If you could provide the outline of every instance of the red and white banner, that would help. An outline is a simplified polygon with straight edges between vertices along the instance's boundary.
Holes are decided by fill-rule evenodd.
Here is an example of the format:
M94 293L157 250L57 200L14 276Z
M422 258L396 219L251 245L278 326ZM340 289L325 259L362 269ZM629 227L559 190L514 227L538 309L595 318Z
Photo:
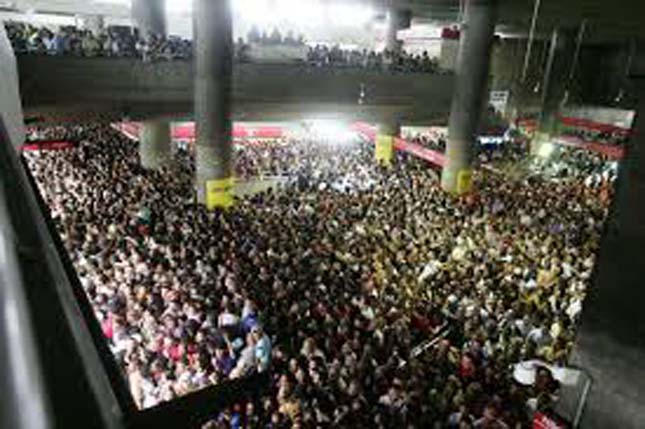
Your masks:
M442 168L446 162L445 155L441 153L425 148L420 145L412 143L400 138L395 138L394 145L394 149L409 153L434 165ZM374 142L377 135L375 128L363 122L358 122L353 124L352 129L357 132L363 135L371 141Z
M22 151L44 151L65 150L73 148L76 146L76 143L69 141L34 141L25 143L21 148Z
M277 126L265 126L249 127L239 124L234 124L232 132L233 138L260 138L271 139L282 138L285 134L283 127ZM172 139L194 141L196 133L194 123L184 123L184 124L172 126ZM134 122L124 122L113 125L131 139L138 140L141 124Z

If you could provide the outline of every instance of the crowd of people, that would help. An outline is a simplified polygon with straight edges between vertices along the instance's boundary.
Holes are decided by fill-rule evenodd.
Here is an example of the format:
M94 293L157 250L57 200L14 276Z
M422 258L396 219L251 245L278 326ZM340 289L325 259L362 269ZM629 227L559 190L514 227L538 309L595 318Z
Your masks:
M364 49L365 50L344 50L337 46L317 45L309 49L306 62L317 67L352 68L358 68L372 70L384 70L408 73L439 73L439 64L437 58L430 58L426 51L421 55L413 55L401 50L397 52L385 49L384 51L380 52Z
M141 35L137 30L126 27L110 27L97 33L76 26L40 27L27 23L8 21L4 23L11 44L18 55L30 54L35 55L66 55L80 57L135 57L147 60L168 60L187 59L192 57L192 43L188 40L176 36L150 35Z
M109 27L97 33L74 26L46 27L38 27L28 23L8 21L5 26L9 38L16 53L20 55L65 55L79 57L114 57L139 58L145 61L172 60L186 60L193 57L192 41L177 36L167 35L144 35L129 27ZM359 68L372 70L417 73L439 73L437 58L430 58L426 52L421 56L408 54L403 51L397 53L386 50L382 52L363 50L345 50L336 45L329 47L325 45L307 46L303 36L296 37L290 32L284 38L277 29L270 33L260 33L253 28L245 41L242 37L236 41L234 50L236 60L240 62L251 62L253 57L250 50L265 49L271 46L302 47L302 55L290 59L303 62L312 67Z
M562 135L577 138L584 141L591 142L596 142L606 144L612 146L625 146L629 140L629 133L622 131L597 131L588 129L574 128L568 127L563 131Z
M618 168L618 162L601 153L591 151L583 149L561 146L557 146L548 158L535 157L532 167L534 172L542 176L568 180L582 181L589 186L596 186L606 183L611 183L617 178Z
M580 181L562 183L533 178L524 183L486 175L476 176L476 192L461 199L442 193L434 171L417 159L400 153L390 169L376 165L372 147L361 140L339 145L292 139L276 150L263 145L239 152L242 164L260 158L249 171L274 170L294 178L283 192L269 191L239 200L231 210L210 212L195 202L190 152L180 152L174 163L156 172L141 169L135 144L107 125L89 124L65 129L79 144L69 151L31 152L25 155L111 347L129 383L137 405L145 408L226 379L267 370L272 384L260 401L243 402L214 414L208 428L300 428L333 427L416 428L527 428L533 411L551 409L556 387L552 380L525 387L513 379L508 366L527 359L539 359L558 365L566 365L608 206L596 189Z
M436 130L429 130L425 132L410 133L402 137L409 139L413 143L420 145L425 148L441 153L445 153L447 142L447 132Z

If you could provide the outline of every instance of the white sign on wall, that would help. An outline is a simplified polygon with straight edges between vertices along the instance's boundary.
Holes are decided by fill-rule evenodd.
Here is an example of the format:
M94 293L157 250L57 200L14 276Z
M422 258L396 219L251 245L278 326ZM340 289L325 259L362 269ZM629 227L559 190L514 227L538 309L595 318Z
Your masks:
M507 111L506 110L510 94L510 91L491 91L489 101L489 105L493 106L496 112L503 114Z

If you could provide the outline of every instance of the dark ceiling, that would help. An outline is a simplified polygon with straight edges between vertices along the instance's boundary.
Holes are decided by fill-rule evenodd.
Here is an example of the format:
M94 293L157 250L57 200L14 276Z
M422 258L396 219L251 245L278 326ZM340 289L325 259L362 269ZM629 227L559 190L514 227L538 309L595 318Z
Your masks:
M645 0L538 0L540 4L537 25L538 33L543 37L549 34L555 26L577 28L586 20L586 33L588 42L624 42L634 37L645 38ZM463 0L366 0L384 7L392 6L412 10L415 20L428 21L455 22L458 18ZM528 34L535 5L535 0L498 0L498 30L508 34L521 35ZM487 0L472 0L482 2Z

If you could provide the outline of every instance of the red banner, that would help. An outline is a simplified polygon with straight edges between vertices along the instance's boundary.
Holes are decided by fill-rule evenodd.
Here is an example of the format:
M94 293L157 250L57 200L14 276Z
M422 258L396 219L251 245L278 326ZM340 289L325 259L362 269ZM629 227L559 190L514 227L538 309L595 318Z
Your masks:
M460 30L457 28L443 28L441 36L442 39L455 40L459 40L460 36Z
M240 125L234 124L232 134L233 138L265 138L270 139L281 138L285 135L282 127L274 126L263 126L250 128ZM196 133L194 122L181 125L173 126L172 131L172 138L186 140L194 141ZM133 122L125 122L114 125L115 127L131 139L138 140L141 124Z
M60 150L65 150L73 148L77 145L73 142L67 141L35 141L31 142L28 142L23 145L21 149L23 151L38 151L43 150L47 151Z
M600 132L612 133L624 135L629 135L632 130L621 127L616 126L611 124L607 124L601 123L586 119L571 117L561 117L562 124L569 127L582 128L589 130Z
M434 165L442 168L446 162L445 155L441 153L425 148L420 145L412 143L400 138L395 138L394 149L409 153ZM358 122L353 124L352 129L355 131L360 133L373 142L376 138L377 133L375 129L367 123Z
M565 425L559 423L542 413L536 412L534 416L533 424L532 429L565 429Z
M235 138L265 138L269 139L276 138L282 138L284 135L284 131L282 127L272 126L247 127L237 124L233 124L232 136ZM173 139L179 139L194 140L196 135L194 122L173 127Z

